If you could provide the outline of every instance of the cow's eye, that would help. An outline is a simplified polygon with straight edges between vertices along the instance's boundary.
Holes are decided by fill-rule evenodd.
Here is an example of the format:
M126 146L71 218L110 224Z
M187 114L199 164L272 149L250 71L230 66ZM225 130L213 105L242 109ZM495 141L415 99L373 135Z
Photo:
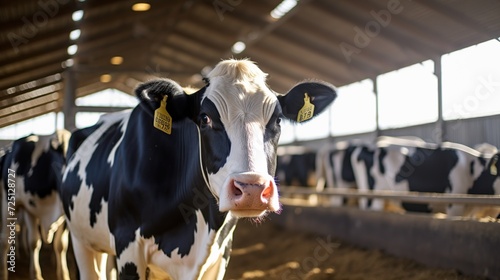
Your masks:
M279 125L281 123L282 119L278 117L276 121L277 124Z
M211 121L210 117L206 114L201 114L200 119L202 125L211 125Z

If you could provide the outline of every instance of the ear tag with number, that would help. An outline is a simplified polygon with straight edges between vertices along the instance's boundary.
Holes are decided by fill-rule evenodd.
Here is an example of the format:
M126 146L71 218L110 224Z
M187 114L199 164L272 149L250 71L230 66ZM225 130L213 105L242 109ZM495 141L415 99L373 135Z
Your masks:
M490 167L490 171L491 175L495 176L498 175L498 171L496 165L498 161L498 156L496 156L492 159L492 163Z
M304 102L304 103L303 107L299 110L298 114L297 119L298 122L302 122L308 120L312 118L314 114L314 110L315 106L310 102L310 98L307 93L305 93Z
M159 108L155 110L154 115L154 127L170 135L171 134L172 124L172 118L167 111L166 108L167 95L166 94L161 102L161 103Z

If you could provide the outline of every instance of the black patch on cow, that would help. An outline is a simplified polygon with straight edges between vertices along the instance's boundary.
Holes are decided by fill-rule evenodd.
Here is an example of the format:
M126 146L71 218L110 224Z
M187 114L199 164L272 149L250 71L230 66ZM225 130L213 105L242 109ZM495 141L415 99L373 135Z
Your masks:
M379 153L377 161L378 160L379 171L381 174L385 174L386 170L385 169L385 164L384 166L383 161L387 155L387 150L384 148L379 148Z
M278 143L281 133L281 125L282 116L281 107L277 104L271 117L266 126L264 134L264 144L265 154L267 155L268 167L268 171L270 175L275 175L277 168L277 151Z
M409 190L419 192L431 192L442 193L451 190L451 184L449 180L449 175L451 171L458 163L458 156L456 150L439 148L435 149L416 148L415 152L409 156L406 156L403 164L396 176L396 183L407 180L409 185ZM403 207L408 211L425 212L431 212L427 204L407 203L403 203Z
M26 141L28 137L25 137L14 141L10 155L6 161L6 165L10 167L13 162L19 163L16 173L17 176L26 176L31 168L31 157L36 146L36 142L30 141Z
M119 275L119 279L122 280L136 280L140 279L138 272L137 267L134 263L128 262L121 268Z
M357 161L362 161L365 166L366 176L368 184L368 189L373 190L374 188L375 182L373 177L370 172L370 171L373 166L374 162L374 151L368 148L363 146L358 156ZM372 203L372 199L368 199L367 202L367 206L370 207Z
M307 152L303 154L294 154L290 155L290 159L287 164L281 163L280 170L283 170L285 175L284 180L285 184L289 186L292 185L304 186L308 186L308 179L310 172L314 172L316 167L316 152Z
M49 151L42 153L32 170L34 171L30 174L27 174L25 178L25 187L26 191L41 198L48 196L57 190L58 184L64 163L64 158L62 153L49 148Z
M78 174L78 172L80 165L80 161L75 165L74 169L66 173L66 177L62 184L62 186L59 191L65 214L68 220L71 220L70 209L74 209L74 204L72 200L73 196L76 196L79 192L82 181Z
M447 190L451 190L451 185L449 179L449 174L458 162L458 156L456 151L451 149L436 149L434 150L422 148L416 148L416 151L411 155L406 157L403 165L400 169L396 176L396 182L407 180L409 184L410 191L427 192L434 192L443 193Z
M346 182L355 182L355 177L354 172L352 166L351 158L356 146L350 145L345 149L344 155L342 160L341 175L342 180ZM333 165L333 160L332 162L332 167Z
M69 221L70 219L71 221L70 210L74 208L72 197L77 195L79 191L83 179L79 177L78 172L80 166L80 162L78 162L72 171L67 172L66 179L59 188L59 191L65 214ZM82 129L76 130L71 135L68 145L68 149L67 154L68 162L71 161L75 153L82 143L86 140L88 136L95 132L102 124L102 121L93 126Z
M81 129L75 130L71 135L70 139L68 143L67 159L70 159L72 156L84 141L102 125L102 122L93 126Z
M494 183L498 178L500 174L494 175L491 174L491 162L486 166L487 159L480 157L478 159L481 165L480 167L482 171L478 178L474 181L472 187L468 190L468 194L494 195L495 191L493 187ZM500 163L498 161L496 165L498 171L500 169Z
M62 151L58 149L54 149L50 144L47 150L42 152L32 167L32 156L36 146L43 144L39 142L27 141L27 136L14 141L11 151L5 155L5 167L9 168L14 163L19 163L18 167L16 171L16 176L23 176L24 179L25 191L33 195L43 198L52 194L52 192L57 191L58 181L60 178L60 173L65 162L65 161Z
M111 167L108 161L108 157L111 151L122 135L122 122L117 122L112 125L105 131L102 134L96 142L95 150L93 151L89 162L85 169L86 176L85 180L85 184L93 188L92 194L89 205L90 215L90 224L93 228L95 224L97 215L102 211L102 201L108 201ZM80 165L79 161L73 169L66 174L66 179L63 183L60 191L64 209L66 215L70 220L70 214L69 210L74 208L72 197L78 195L83 178L79 177L78 172ZM103 124L99 123L94 126L87 129L77 136L77 140L71 141L75 152L83 140Z
M111 170L111 166L108 161L111 151L122 136L122 123L118 122L110 126L101 136L96 142L96 147L86 168L86 186L92 186L93 190L89 205L90 209L90 225L93 227L96 222L96 218L102 209L102 201L108 201L109 189L109 181Z
M231 147L231 143L221 119L220 115L214 103L210 99L205 99L203 102L198 122L200 127L200 131L202 139L202 149L204 162L204 166L209 173L214 174L218 172L225 164L229 155ZM204 124L202 119L205 115L210 119L210 124ZM209 159L211 160L204 160Z
M182 256L189 254L197 231L197 220L196 211L201 211L204 221L210 229L218 229L223 223L226 214L220 213L215 199L206 186L201 172L199 152L199 140L197 126L188 118L174 121L172 125L172 133L168 135L152 126L153 121L150 112L144 112L144 107L138 107L132 111L123 141L116 151L116 158L111 174L110 195L113 199L109 199L109 227L115 239L116 252L118 257L128 245L135 240L135 232L139 227L141 235L145 238L153 237L158 246L167 256L171 256L172 252L178 248L178 253ZM222 146L224 142L216 142Z
M368 186L370 190L374 190L374 179L372 175L371 177L370 171L373 166L374 162L374 151L366 147L362 147L357 159L358 161L362 161L364 164L366 169L368 181Z

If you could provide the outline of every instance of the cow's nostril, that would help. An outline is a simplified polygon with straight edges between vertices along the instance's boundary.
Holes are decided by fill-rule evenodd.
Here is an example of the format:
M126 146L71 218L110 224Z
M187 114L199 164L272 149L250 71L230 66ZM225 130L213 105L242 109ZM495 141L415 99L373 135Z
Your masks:
M271 195L272 197L273 190L272 185L268 185L263 191L261 195L262 197L266 199L270 199Z
M242 195L243 193L242 189L236 184L236 181L233 185L232 191L234 196L236 196L237 197Z

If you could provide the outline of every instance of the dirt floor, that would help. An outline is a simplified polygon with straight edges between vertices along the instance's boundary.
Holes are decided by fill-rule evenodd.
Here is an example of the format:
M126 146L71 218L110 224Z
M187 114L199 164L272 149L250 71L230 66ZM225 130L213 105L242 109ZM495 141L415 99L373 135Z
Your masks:
M369 280L460 280L485 279L485 278L465 276L457 271L425 267L413 261L394 257L377 250L365 250L325 236L293 232L286 232L275 226L269 221L259 224L254 224L243 220L238 223L235 233L232 254L225 279L264 279L269 280L276 279L283 280L287 279L294 280L302 279Z
M294 232L286 232L273 225L272 221L267 221L260 224L256 224L246 220L241 220L236 228L231 259L224 279L283 280L313 279L358 280L471 280L479 280L484 278L465 276L456 271L432 268L426 267L412 261L390 256L378 250L369 250L358 248L337 240L324 236ZM46 280L55 280L55 259L49 245L43 245L41 260L43 274ZM16 262L16 273L8 273L11 280L28 279L27 258L22 256ZM71 257L69 264L74 279L75 266Z

